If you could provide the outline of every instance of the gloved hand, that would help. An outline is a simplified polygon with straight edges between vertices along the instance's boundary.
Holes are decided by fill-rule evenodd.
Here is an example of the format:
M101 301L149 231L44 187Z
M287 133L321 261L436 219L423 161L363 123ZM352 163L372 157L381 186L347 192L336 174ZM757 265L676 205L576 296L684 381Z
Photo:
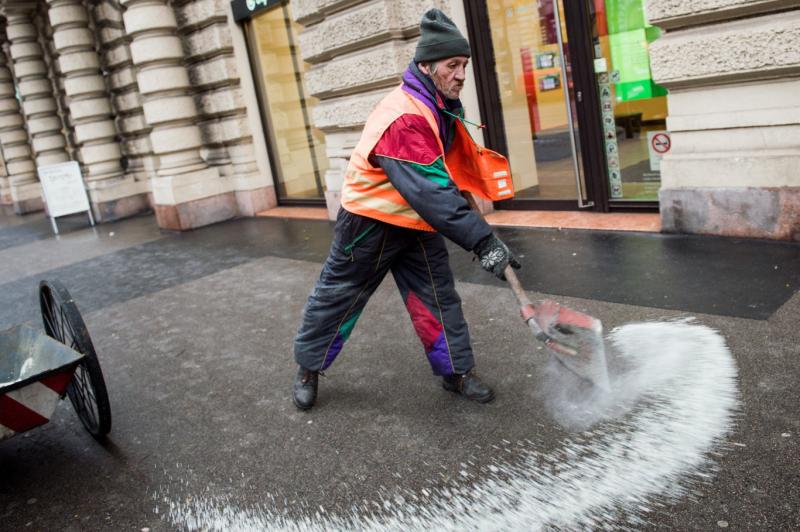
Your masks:
M491 234L480 241L473 250L479 259L483 269L493 274L502 280L506 280L504 273L506 266L510 265L515 269L520 269L521 265L513 254L509 249L495 234Z

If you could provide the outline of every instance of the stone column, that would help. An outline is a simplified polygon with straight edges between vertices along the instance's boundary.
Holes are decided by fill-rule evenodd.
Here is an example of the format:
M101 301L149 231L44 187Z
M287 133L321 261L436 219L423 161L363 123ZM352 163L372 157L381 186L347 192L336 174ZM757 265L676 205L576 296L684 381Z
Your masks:
M150 140L150 127L144 119L143 100L139 90L130 51L129 40L124 28L122 10L117 0L107 0L93 5L92 9L97 30L97 39L102 49L102 62L112 96L112 106L115 110L117 127L122 139L122 151L127 163L125 172L137 182L141 182L143 191L150 192L150 179L154 176L156 167Z
M221 173L232 177L240 214L250 216L277 204L270 176L259 176L252 135L248 121L248 99L241 79L251 71L243 39L239 48L236 33L241 31L229 17L230 5L229 0L173 0L179 29L184 41L190 79L196 95L201 121L206 159L210 164L219 166ZM251 112L256 112L257 103L252 101Z
M800 8L794 3L783 0L647 1L648 21L667 32L650 46L653 80L669 89L667 126L672 136L672 147L661 163L662 187L660 193L662 226L665 231L793 240L800 240L800 59Z
M137 81L144 100L144 113L146 121L153 128L150 137L154 152L158 159L158 170L153 182L153 195L158 222L161 227L182 230L209 224L236 216L238 211L230 180L220 177L218 170L209 167L201 157L202 139L198 123L198 114L193 97L181 42L176 33L177 25L173 9L163 0L122 0L121 4L126 8L123 19L126 31L131 38L132 59L137 68Z
M53 44L58 56L58 69L64 77L64 88L78 157L96 218L100 221L108 221L125 217L148 208L146 192L137 188L132 177L124 177L121 162L121 152L117 128L112 118L113 114L109 93L100 69L100 61L95 46L95 36L91 26L89 12L80 0L47 0L49 21L53 29Z
M4 180L8 186L3 191L3 203L11 203L18 214L37 211L43 208L40 186L36 174L36 170L22 113L16 97L16 90L11 73L7 65L6 53L0 48L0 141L6 165L6 170L8 177ZM0 37L5 38L4 31Z
M66 141L62 133L63 126L58 113L58 107L53 94L53 87L48 77L48 69L44 59L44 53L38 41L38 33L30 13L16 13L7 15L7 33L11 44L10 51L14 64L15 79L22 99L22 106L37 166L52 164L69 161L69 156L66 150Z

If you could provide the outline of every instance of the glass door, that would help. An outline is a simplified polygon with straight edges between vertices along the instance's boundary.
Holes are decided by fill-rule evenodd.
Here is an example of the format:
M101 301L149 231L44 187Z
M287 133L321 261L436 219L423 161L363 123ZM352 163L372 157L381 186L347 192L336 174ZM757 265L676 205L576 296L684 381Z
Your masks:
M589 0L593 12L592 25L594 56L594 69L599 98L606 169L608 198L611 208L620 203L634 204L657 201L660 184L660 158L669 150L671 143L669 133L666 128L667 104L667 90L653 82L650 69L648 45L660 36L659 28L647 24L644 13L644 0Z
M317 104L317 99L309 95L304 86L304 74L308 68L295 45L295 37L300 29L299 24L293 21L290 3L283 3L256 15L245 25L261 110L268 141L271 166L276 176L276 186L280 203L303 203L324 201L324 175L328 165L325 149L324 134L311 123L312 108Z
M503 125L498 148L508 155L514 177L515 197L508 206L514 208L534 202L541 208L571 208L589 206L585 198L577 123L575 112L576 105L563 0L502 0L485 3L494 58L493 73L497 81L499 108L488 109L488 113L501 113L499 120L486 121ZM487 106L482 106L483 115L487 115Z

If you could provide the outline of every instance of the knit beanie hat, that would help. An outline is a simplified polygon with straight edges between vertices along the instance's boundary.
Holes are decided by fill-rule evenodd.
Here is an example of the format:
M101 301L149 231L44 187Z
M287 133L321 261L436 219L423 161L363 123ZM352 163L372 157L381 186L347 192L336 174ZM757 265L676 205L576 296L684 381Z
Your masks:
M432 8L423 15L420 25L420 38L418 42L414 58L415 63L430 62L446 58L460 56L471 57L471 52L469 44L452 20L439 9Z

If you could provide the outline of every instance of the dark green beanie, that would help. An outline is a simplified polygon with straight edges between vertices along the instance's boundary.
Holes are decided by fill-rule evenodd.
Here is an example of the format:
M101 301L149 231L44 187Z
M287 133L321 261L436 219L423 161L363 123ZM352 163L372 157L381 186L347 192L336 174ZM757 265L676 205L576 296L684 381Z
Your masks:
M435 61L441 59L459 56L471 57L470 45L450 18L437 8L428 10L423 16L420 25L420 37L413 60L418 63Z

